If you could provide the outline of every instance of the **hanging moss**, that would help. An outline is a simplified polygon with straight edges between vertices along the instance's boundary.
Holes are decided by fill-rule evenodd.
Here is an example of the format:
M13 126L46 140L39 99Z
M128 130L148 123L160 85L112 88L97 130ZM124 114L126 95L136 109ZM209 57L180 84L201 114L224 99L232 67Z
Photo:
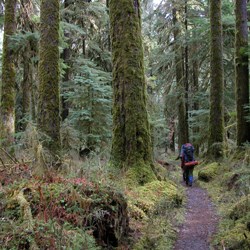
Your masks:
M111 0L109 4L110 8L111 33L112 41L113 78L113 87L114 91L113 102L113 135L111 157L111 164L119 168L125 167L126 168L132 167L131 172L141 173L147 175L142 182L152 180L154 174L151 168L152 162L152 149L150 131L146 106L146 86L144 72L143 52L141 30L140 1L123 0L121 1Z
M210 110L209 133L209 155L215 158L219 158L223 156L224 144L224 92L223 59L222 33L221 8L221 0L210 0L210 12L211 34L211 57L210 62L211 66L211 75L210 98Z
M15 12L16 0L10 0L5 2L4 34L3 44L2 73L2 84L1 99L0 103L1 107L1 115L0 124L1 122L0 131L0 136L3 141L3 146L7 148L12 145L14 140L15 126L15 76L14 59L14 55L12 50L10 49L9 44L10 36L14 34L16 29Z
M39 130L46 136L43 146L53 155L59 155L61 146L60 139L60 129L59 96L59 25L59 0L50 0L52 1L41 0L41 13L40 18L41 22L40 27L40 33L39 58L39 93L37 121Z

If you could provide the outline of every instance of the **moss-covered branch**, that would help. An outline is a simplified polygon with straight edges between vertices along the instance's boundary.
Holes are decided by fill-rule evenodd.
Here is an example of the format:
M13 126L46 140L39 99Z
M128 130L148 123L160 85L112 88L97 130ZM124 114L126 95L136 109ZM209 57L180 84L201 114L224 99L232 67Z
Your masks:
M21 217L23 221L23 228L28 232L34 233L34 223L32 215L31 208L29 203L26 199L24 195L25 188L21 190L17 190L14 194L12 198L12 201L16 201L19 204L21 212ZM29 249L36 250L38 250L39 249L36 243L33 238L33 241L32 241Z

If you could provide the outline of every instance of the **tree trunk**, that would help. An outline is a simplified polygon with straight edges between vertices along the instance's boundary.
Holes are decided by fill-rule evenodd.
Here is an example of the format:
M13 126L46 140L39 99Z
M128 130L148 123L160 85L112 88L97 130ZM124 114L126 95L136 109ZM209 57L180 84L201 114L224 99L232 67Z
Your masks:
M235 42L235 62L236 84L236 95L237 117L237 145L242 146L246 141L250 142L250 122L246 121L246 116L250 116L249 107L249 76L248 57L247 53L248 43L248 37L247 14L247 0L236 0L235 12L236 18L236 28L235 35L236 33ZM246 110L246 105L248 107Z
M210 0L210 14L211 36L211 57L210 61L211 73L210 101L210 112L209 131L208 152L210 156L215 158L219 158L223 156L224 142L224 106L223 99L224 91L223 68L223 61L222 32L221 9L221 0Z
M173 115L171 118L170 116L169 127L169 134L168 139L169 143L169 147L172 152L175 152L175 118Z
M185 99L186 117L186 125L187 137L187 141L189 141L189 126L188 122L189 100L189 56L188 39L188 17L187 19L188 11L187 0L185 0L185 60L184 58L185 66L184 70L185 74Z
M110 0L109 4L110 8L111 29L113 69L113 87L114 91L113 102L113 134L111 156L111 163L115 166L120 168L124 167L129 169L128 173L142 184L155 178L152 169L152 159L153 153L151 143L150 129L146 107L146 86L144 72L143 52L141 30L141 23L140 2L137 0Z
M15 78L14 57L14 53L9 46L9 42L10 36L14 34L16 30L15 11L16 4L16 0L6 0L5 3L4 31L3 45L2 68L2 82L1 101L0 103L1 107L0 111L1 113L1 117L0 121L1 125L0 128L1 140L3 140L3 146L7 149L12 146L14 141L15 125Z
M62 56L65 64L67 65L67 67L63 76L62 82L68 82L70 78L69 77L69 68L70 52L71 52L69 47L65 47L67 48L64 48ZM62 96L62 115L61 113L62 121L63 121L68 117L69 113L69 105L64 96ZM64 8L65 8L69 7L70 3L70 1L69 0L65 0L64 3ZM65 20L65 22L69 22L68 14L65 14L64 18ZM66 33L64 34L66 38L69 38L69 34Z
M24 68L23 72L22 91L22 114L25 120L22 123L22 128L23 132L26 128L27 124L31 117L31 98L32 78L32 66L29 59L30 57L30 47L28 46L25 51L23 55L23 68Z
M40 132L46 135L46 139L43 145L50 153L54 162L55 156L60 154L61 143L60 140L60 116L59 107L60 103L59 96L59 29L59 0L41 0L41 9L40 20L41 18L40 28L41 38L40 36L39 54L40 58L39 65L39 89L38 112L38 118L37 122Z
M175 53L176 75L177 88L178 98L177 103L178 101L178 145L180 150L181 146L181 145L188 142L188 135L186 123L186 117L185 96L185 91L184 76L182 60L182 49L177 40L179 39L180 34L180 30L177 17L177 12L176 8L173 8L173 23L175 27L174 28L174 36L175 48L174 46Z
M195 97L196 95L199 91L199 67L197 59L194 59L192 65L192 70L193 88L193 96ZM193 104L193 108L195 111L199 110L199 104L198 100L195 99ZM196 135L200 133L200 131L199 126L195 126L193 129L194 138ZM199 154L199 143L195 141L193 143L194 145L196 154ZM196 48L197 44L194 45L193 53L194 55L197 53L197 49Z

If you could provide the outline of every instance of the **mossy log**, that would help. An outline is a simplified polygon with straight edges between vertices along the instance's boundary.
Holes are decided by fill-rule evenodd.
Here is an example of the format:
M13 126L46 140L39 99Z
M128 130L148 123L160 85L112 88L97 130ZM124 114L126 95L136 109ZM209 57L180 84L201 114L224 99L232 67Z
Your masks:
M75 235L81 235L90 234L86 237L91 238L92 245L97 245L111 249L115 247L119 247L126 244L129 230L129 223L127 205L127 201L122 193L118 192L112 187L99 186L98 184L86 184L86 179L66 179L54 176L50 181L38 180L30 180L24 183L23 182L10 184L6 194L1 193L0 214L9 221L13 221L14 228L23 228L22 234L17 230L12 230L11 236L14 240L9 245L18 249L23 249L24 244L27 249L45 249L49 246L55 249L60 249L59 243L65 246L72 246L72 249L89 249L76 247L79 241L85 241L82 239L72 239L68 237L70 231ZM0 240L7 241L10 236L9 231L9 223L4 221L3 227L5 230L0 236ZM99 249L98 247L93 249Z
M212 163L208 165L202 169L198 172L198 179L202 181L207 182L211 181L218 173L219 167L220 167L218 163L214 162L216 163Z
M17 202L20 207L21 212L22 224L23 230L32 234L34 233L34 222L31 209L30 204L26 199L24 195L26 188L23 188L23 189L15 191L11 200L15 202ZM30 243L29 249L34 250L39 250L39 249L34 239L34 237Z

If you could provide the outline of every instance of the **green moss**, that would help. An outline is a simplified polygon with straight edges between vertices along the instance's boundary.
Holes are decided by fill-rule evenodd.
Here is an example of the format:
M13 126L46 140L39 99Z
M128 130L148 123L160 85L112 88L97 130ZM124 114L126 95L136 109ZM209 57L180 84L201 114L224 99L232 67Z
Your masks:
M127 183L129 183L133 185L143 185L146 183L156 180L156 177L153 172L151 166L150 168L150 164L147 164L143 162L138 162L138 164L130 167L126 173L126 177Z
M236 95L237 117L237 145L242 147L245 142L250 141L250 136L249 132L250 128L250 122L245 118L250 115L249 109L244 108L249 105L249 57L247 53L243 53L244 49L248 50L248 27L247 20L248 22L247 5L247 1L236 1L235 8L236 21L235 48L235 71Z
M181 205L183 197L179 190L177 188L176 184L170 181L154 181L149 183L144 186L142 186L137 189L140 194L140 197L147 197L147 199L152 201L156 204L158 202L162 199L165 199L169 201L172 205L177 207Z
M173 244L175 240L175 232L172 227L171 223L162 218L158 217L153 220L150 220L147 227L145 232L142 238L136 243L132 249L135 250L143 250L147 249L162 250L169 250L173 249Z
M208 165L202 169L198 172L198 179L202 181L208 182L212 180L216 176L217 176L220 166L219 165L217 162L213 162L215 163L212 163Z
M250 249L250 233L248 229L247 228L245 223L237 223L233 228L224 232L221 236L222 241L227 250L246 250Z
M211 76L210 99L210 106L209 129L208 154L214 158L219 158L223 157L224 153L224 106L223 102L224 88L223 61L222 36L222 28L221 11L222 1L218 0L216 1L210 1L210 18L211 36L210 40L211 52Z
M118 168L133 169L129 171L128 175L139 178L137 182L144 183L154 179L152 167L152 148L150 130L146 105L146 84L144 72L144 65L141 29L140 1L125 0L121 1L112 0L109 2L110 10L111 33L112 43L113 79L113 87L114 91L113 104L113 134L111 156L111 163Z
M9 45L10 36L14 34L16 29L15 16L15 12L16 0L9 0L11 1L6 1L5 8L4 28L3 51L2 74L2 79L1 102L0 100L1 108L1 118L0 120L1 126L0 137L4 140L3 144L6 148L10 147L13 143L14 139L15 127L15 69L14 65L15 55L11 49Z
M242 218L247 215L248 212L250 216L250 194L246 196L243 196L230 210L229 217L234 220L238 220L238 219Z
M230 203L224 204L224 209L221 205L222 214L224 214L224 218L220 223L220 229L218 234L215 240L215 245L221 246L222 242L226 249L233 250L242 250L240 249L246 250L250 248L250 194L239 199L239 201L235 203ZM234 194L233 193L229 193L225 195L227 196L230 194L232 196ZM226 202L226 200L223 201Z
M141 232L142 236L132 248L137 250L146 249L156 249L160 250L171 249L175 238L175 232L172 225L172 220L176 221L176 213L183 201L183 194L173 182L169 181L159 181L157 180L135 188L127 192L130 218L130 225L133 230L138 230Z
M41 3L41 22L40 27L41 35L39 49L39 87L38 114L38 118L37 122L39 130L45 135L43 146L50 152L52 156L56 155L60 155L61 142L60 141L60 132L59 91L59 1L55 0L47 1L43 0Z
M154 172L156 177L157 177L157 179L161 181L166 180L166 178L168 175L169 174L167 169L160 164L156 163L155 163L152 168Z
M174 48L175 52L175 64L177 87L178 103L177 107L178 113L178 144L181 149L181 145L187 142L188 142L188 127L186 114L185 95L185 85L184 81L185 81L182 62L183 58L182 52L183 48L179 43L178 40L180 39L181 33L179 15L180 17L178 10L177 12L178 7L176 5L173 11L174 36L175 46Z
M17 181L5 189L5 193L0 192L1 204L0 214L4 219L1 223L1 228L0 241L6 243L6 248L11 249L32 249L29 244L30 240L34 240L40 249L46 249L50 247L54 249L61 249L63 245L67 249L98 249L106 247L110 249L127 241L129 227L128 222L127 202L123 194L119 192L112 187L91 183L83 178L78 178L66 179L61 176L56 176L54 173L48 178L49 182L45 181L43 178L24 182ZM33 230L28 230L25 214L25 206L27 205L31 212L28 216L32 217L32 225L34 225ZM8 241L11 236L12 242ZM97 241L100 246L102 247L97 247ZM22 193L21 199L18 195ZM26 203L22 206L24 199Z
M132 204L136 206L143 211L146 215L153 211L156 207L158 203L161 203L164 199L164 204L169 207L179 207L182 203L183 199L183 195L182 194L174 183L170 181L160 181L156 180L141 186L135 188L128 198L130 202L130 204Z

